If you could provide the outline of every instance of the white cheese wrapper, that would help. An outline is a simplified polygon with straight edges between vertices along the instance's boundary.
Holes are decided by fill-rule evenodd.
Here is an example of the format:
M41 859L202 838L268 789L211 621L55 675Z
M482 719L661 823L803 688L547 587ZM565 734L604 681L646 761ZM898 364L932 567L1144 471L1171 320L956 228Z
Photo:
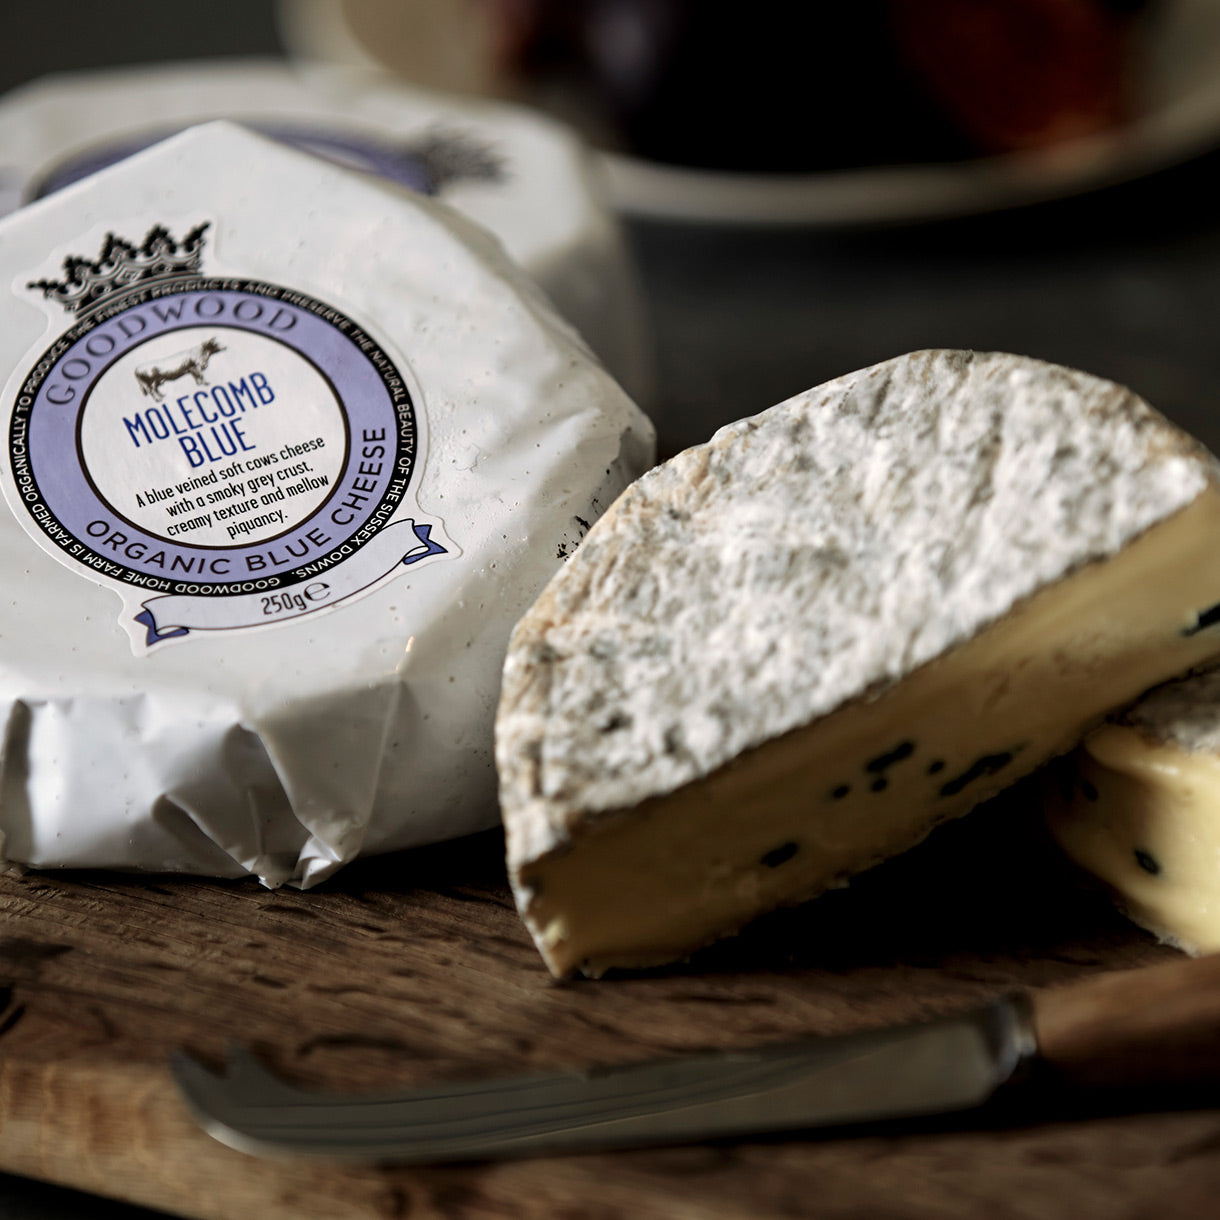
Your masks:
M592 162L580 141L563 126L518 107L443 95L406 86L387 75L347 67L250 60L112 70L47 77L10 93L0 102L0 215L182 129L212 119L233 119L293 146L434 197L490 230L539 284L637 401L647 398L651 373L637 287L617 221L601 202Z
M5 590L0 628L0 831L8 863L171 870L311 885L354 856L464 835L497 822L491 725L510 628L597 516L653 459L650 424L491 236L446 208L222 121L191 129L0 220L0 362L5 370L0 561Z

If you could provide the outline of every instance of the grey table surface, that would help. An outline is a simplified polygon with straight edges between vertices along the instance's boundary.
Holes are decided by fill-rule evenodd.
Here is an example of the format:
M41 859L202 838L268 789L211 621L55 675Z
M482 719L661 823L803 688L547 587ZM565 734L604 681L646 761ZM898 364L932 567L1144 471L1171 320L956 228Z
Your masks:
M887 229L764 230L635 223L628 230L655 347L657 390L652 406L662 458L706 438L720 425L763 409L821 381L903 352L931 346L1007 350L1075 366L1128 385L1212 447L1220 451L1220 152L1137 182L1069 200L984 217ZM0 1220L135 1220L155 1213L0 1174ZM64 62L44 46L35 55L0 61L0 88ZM274 50L274 32L258 4L259 19L236 44L238 50ZM120 24L155 10L148 3L96 6ZM129 59L176 55L179 47L150 35ZM74 51L79 62L107 54L98 42ZM66 6L51 4L46 20ZM223 40L208 51L231 49Z

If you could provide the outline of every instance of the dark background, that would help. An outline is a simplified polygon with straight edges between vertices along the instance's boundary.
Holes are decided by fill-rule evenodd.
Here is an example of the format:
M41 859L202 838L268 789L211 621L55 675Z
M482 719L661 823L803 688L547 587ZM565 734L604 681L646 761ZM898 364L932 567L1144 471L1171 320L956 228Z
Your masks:
M1214 447L1220 449L1220 420L1215 409L1220 363L1214 329L1220 310L1220 229L1216 207L1220 153L1130 183L1076 198L977 218L877 229L768 230L635 222L627 230L642 279L654 343L658 389L649 407L658 425L661 457L706 438L716 427L853 369L920 347L957 347L1018 352L1078 367L1128 385ZM222 0L193 8L144 0L110 0L104 5L52 1L6 5L6 38L0 42L0 92L48 72L145 61L282 53L272 4L265 0Z
M707 437L717 426L761 409L833 376L922 346L1009 350L1070 365L1125 383L1213 447L1220 448L1220 206L1220 154L1212 154L1139 181L1064 201L966 220L868 230L778 231L636 223L628 227L655 343L658 390L650 407L658 426L662 457ZM280 51L272 4L242 0L192 6L123 0L105 4L9 2L0 49L0 91L48 72L100 65ZM149 1213L0 1175L0 1219L127 1220Z

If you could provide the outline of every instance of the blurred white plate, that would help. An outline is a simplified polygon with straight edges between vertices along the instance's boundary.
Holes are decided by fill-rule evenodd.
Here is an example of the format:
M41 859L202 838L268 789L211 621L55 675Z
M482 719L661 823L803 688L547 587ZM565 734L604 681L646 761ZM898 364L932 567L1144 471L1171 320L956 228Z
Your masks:
M674 167L614 153L600 153L610 200L623 213L645 218L702 223L833 227L948 218L1047 201L1134 179L1220 147L1220 0L1163 0L1152 22L1144 109L1137 119L1111 133L1032 152L955 162L889 166L795 175L729 173ZM389 55L373 56L345 24L344 11L353 7L324 0L281 0L279 9L282 34L290 53L392 69ZM478 86L480 57L488 48L466 45L464 55L430 55L431 78L417 83L462 89ZM360 5L366 27L379 10L403 14L399 5L376 1ZM415 2L419 10L445 11L451 0ZM445 63L463 63L462 80L446 79ZM453 49L451 39L441 38L437 45Z

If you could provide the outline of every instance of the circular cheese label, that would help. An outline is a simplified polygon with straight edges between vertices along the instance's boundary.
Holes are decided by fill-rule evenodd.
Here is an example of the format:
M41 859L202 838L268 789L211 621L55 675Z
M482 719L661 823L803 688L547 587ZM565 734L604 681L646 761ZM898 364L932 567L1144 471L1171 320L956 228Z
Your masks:
M258 627L317 611L369 589L404 566L453 551L436 522L420 521L411 488L422 449L421 424L406 378L382 346L357 323L330 305L294 290L254 280L181 275L136 283L88 308L35 361L18 392L9 423L10 496L27 527L52 553L121 592L143 630L144 648L200 630Z

